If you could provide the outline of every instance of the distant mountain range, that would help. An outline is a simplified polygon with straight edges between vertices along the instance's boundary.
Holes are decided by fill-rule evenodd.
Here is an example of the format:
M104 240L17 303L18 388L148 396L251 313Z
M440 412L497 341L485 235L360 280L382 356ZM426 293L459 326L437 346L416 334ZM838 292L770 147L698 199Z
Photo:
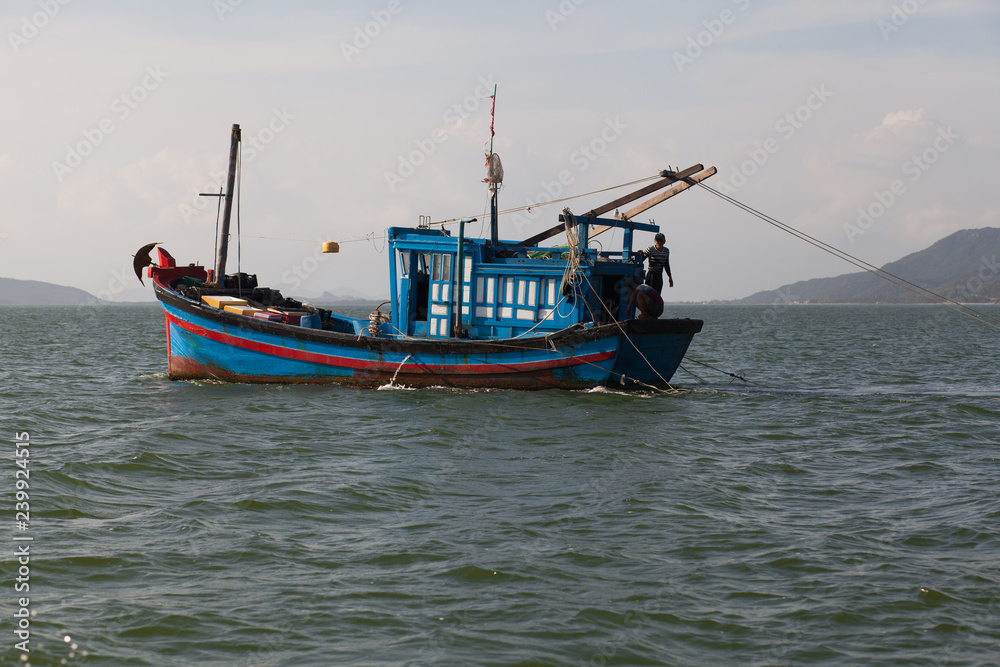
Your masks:
M913 283L956 301L970 303L1000 303L1000 230L994 227L959 231L935 243L930 247L883 266L882 269ZM808 280L783 286L775 290L760 292L733 302L740 304L810 303L845 303L870 304L929 303L927 299L869 272L857 272L834 277Z
M334 294L326 290L322 295L308 299L312 303L320 305L362 305L377 304L387 299L374 299L360 292L351 288L343 288L350 294Z
M85 291L77 288L52 284L46 282L5 278L0 278L0 306L22 306L37 305L41 306L88 305L96 305L108 303L97 298Z

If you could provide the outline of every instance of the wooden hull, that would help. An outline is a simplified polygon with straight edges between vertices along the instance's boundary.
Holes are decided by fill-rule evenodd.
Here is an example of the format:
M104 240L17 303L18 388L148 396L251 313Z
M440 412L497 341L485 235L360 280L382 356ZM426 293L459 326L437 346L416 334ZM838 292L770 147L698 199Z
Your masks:
M155 290L165 313L168 349L168 374L173 379L214 379L233 382L274 383L332 383L373 388L393 383L410 387L433 387L542 389L551 388L581 389L605 385L635 387L646 385L664 386L678 367L695 333L701 331L701 320L634 320L560 332L549 336L500 340L431 339L388 339L311 329L255 319L223 311L189 300L158 283Z

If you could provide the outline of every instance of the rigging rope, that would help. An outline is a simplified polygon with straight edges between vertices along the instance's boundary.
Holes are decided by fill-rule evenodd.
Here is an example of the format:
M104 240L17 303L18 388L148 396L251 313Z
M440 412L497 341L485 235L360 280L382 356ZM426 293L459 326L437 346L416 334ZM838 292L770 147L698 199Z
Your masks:
M735 380L737 379L742 381L742 382L756 385L757 383L747 380L743 374L734 373L728 372L703 362L694 359L689 356L685 356L687 360L731 377ZM684 368L684 370L697 378L698 376Z
M659 174L652 176L582 194L570 196L503 210L498 212L498 215L503 215L545 206L601 193L612 190L662 178ZM471 216L464 216L428 223L431 225L442 225L454 223Z
M693 372L684 367L683 364L679 364L679 369L690 375L704 384L708 382Z
M884 279L900 287L994 328L1000 330L999 326L993 322L1000 322L1000 318L994 317L906 280L890 272L875 266L786 224L702 183L696 184L716 196L779 229L855 266Z
M659 174L653 176L581 194L527 205L499 211L497 215L504 215L521 211L544 207L553 204L584 197L661 178ZM374 232L361 233L335 240L338 243L343 243L387 238L386 235L376 236ZM303 239L282 237L260 236L247 235L247 238L252 238L268 240L276 240L296 242L316 243L316 239ZM449 224L473 217L483 217L485 213L480 216L464 216L427 223L431 225L444 225Z

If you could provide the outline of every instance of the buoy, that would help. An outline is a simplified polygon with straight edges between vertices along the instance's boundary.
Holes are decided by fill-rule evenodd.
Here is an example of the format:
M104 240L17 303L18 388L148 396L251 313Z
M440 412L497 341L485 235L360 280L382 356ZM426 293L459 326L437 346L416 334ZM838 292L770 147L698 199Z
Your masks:
M336 242L324 242L322 248L322 253L339 253L339 244Z

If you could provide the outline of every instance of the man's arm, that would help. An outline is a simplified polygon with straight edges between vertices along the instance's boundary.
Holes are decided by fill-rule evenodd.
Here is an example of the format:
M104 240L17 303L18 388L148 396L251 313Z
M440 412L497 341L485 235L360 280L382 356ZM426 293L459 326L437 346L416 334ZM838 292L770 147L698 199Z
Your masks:
M627 309L631 309L637 297L638 291L637 289L634 289L631 294L628 302Z

